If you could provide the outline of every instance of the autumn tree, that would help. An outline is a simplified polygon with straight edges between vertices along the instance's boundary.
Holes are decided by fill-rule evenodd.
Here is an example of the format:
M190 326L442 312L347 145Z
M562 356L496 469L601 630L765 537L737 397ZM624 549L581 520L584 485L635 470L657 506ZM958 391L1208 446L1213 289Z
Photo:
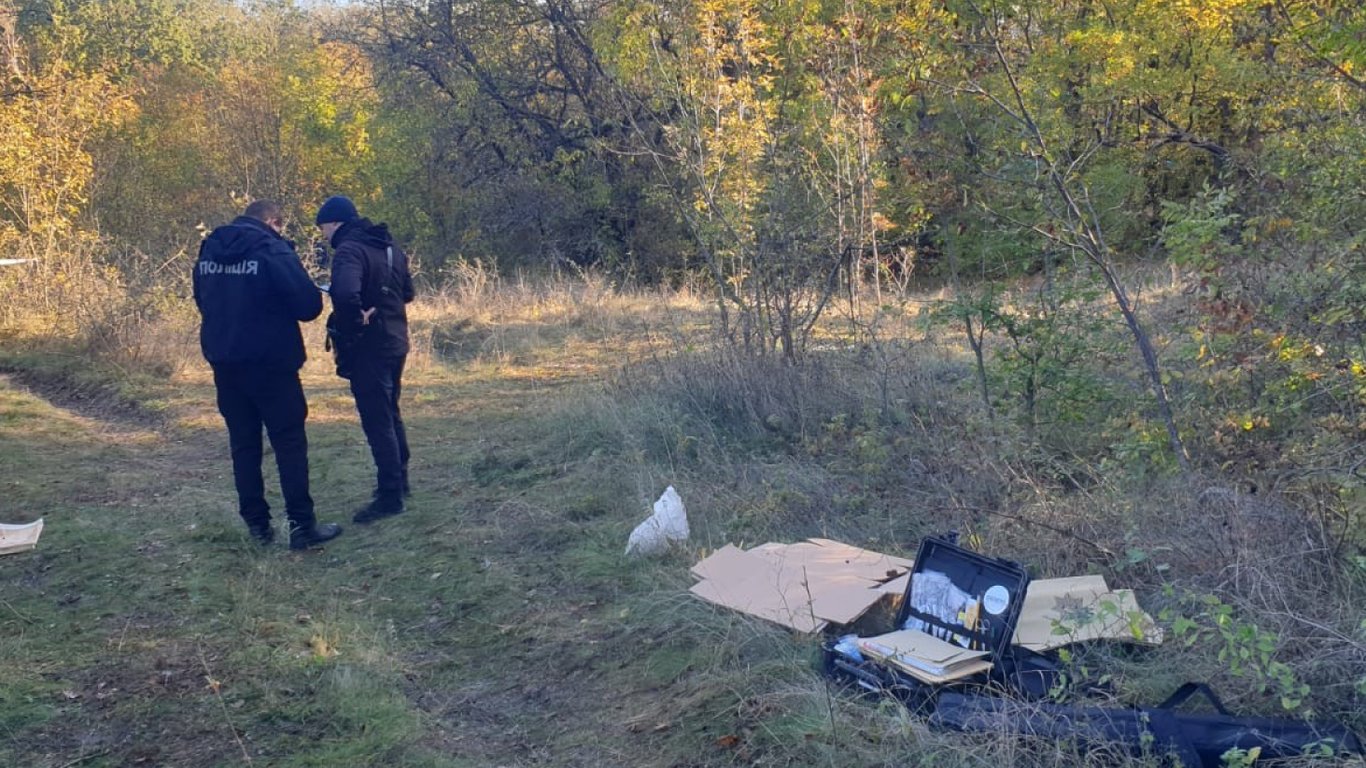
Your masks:
M461 231L447 234L441 248L475 258L493 258L503 264L558 267L600 265L629 275L639 269L656 278L660 273L658 250L672 243L670 215L656 207L644 181L653 170L630 151L629 118L603 69L598 51L605 7L559 0L545 3L502 0L482 4L396 2L373 8L367 24L340 29L337 33L366 47L386 68L385 89L395 105L425 100L417 112L433 119L430 145L414 184L426 188L438 177L449 182L442 210L418 198L411 201L432 223L462 222Z
M91 320L88 310L93 311L117 289L117 278L101 260L99 238L83 216L95 170L92 147L101 137L130 118L136 109L127 92L102 73L82 71L70 63L76 31L56 20L51 34L38 43L25 40L12 25L5 28L11 71L5 90L0 93L0 253L33 261L22 268L0 274L0 287L8 298L0 312L6 327L15 328L29 322L47 332L72 333Z

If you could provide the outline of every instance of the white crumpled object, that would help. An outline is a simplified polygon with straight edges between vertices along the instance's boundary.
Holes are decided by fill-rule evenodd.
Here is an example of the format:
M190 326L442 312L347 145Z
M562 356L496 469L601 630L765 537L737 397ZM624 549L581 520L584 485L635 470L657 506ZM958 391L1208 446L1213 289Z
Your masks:
M635 528L630 535L626 549L627 555L651 555L660 553L668 549L672 542L688 540L689 530L685 507L680 497L673 487L669 486L654 504L652 514Z

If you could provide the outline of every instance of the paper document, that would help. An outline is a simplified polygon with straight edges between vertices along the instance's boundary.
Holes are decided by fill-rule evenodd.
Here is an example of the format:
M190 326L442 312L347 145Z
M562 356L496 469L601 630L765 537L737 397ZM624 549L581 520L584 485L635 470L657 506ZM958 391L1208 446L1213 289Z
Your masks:
M867 655L939 678L956 678L989 668L991 664L986 660L987 652L967 649L916 630L900 630L895 632L858 640L859 649Z

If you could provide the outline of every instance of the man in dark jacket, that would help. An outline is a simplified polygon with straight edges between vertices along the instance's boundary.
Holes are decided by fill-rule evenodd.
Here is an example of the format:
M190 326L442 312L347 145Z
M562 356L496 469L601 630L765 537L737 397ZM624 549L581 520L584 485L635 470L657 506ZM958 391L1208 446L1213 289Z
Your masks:
M269 201L256 201L231 223L217 228L203 240L193 275L193 293L202 318L200 338L202 351L213 371L219 409L227 425L240 513L254 539L266 545L274 539L269 506L265 498L261 464L263 456L262 431L264 425L275 453L289 526L290 549L307 549L340 535L340 525L316 523L309 485L306 431L307 406L298 373L306 357L298 322L315 319L322 311L321 293L305 271L292 245L279 234L282 218L280 205Z
M330 287L333 309L328 328L337 352L337 373L348 380L377 471L376 487L371 501L352 517L356 523L368 523L403 512L409 488L408 477L409 448L399 406L401 379L409 347L406 305L415 298L406 254L395 244L385 224L374 224L360 217L352 201L339 195L323 202L315 221L334 249Z

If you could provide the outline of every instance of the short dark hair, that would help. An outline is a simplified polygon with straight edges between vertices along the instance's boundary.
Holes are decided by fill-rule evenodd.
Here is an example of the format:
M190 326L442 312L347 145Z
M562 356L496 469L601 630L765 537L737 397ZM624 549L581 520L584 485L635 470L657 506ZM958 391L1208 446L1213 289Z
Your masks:
M282 217L283 209L279 203L269 200L257 200L248 205L245 210L243 215L264 222L268 222Z

